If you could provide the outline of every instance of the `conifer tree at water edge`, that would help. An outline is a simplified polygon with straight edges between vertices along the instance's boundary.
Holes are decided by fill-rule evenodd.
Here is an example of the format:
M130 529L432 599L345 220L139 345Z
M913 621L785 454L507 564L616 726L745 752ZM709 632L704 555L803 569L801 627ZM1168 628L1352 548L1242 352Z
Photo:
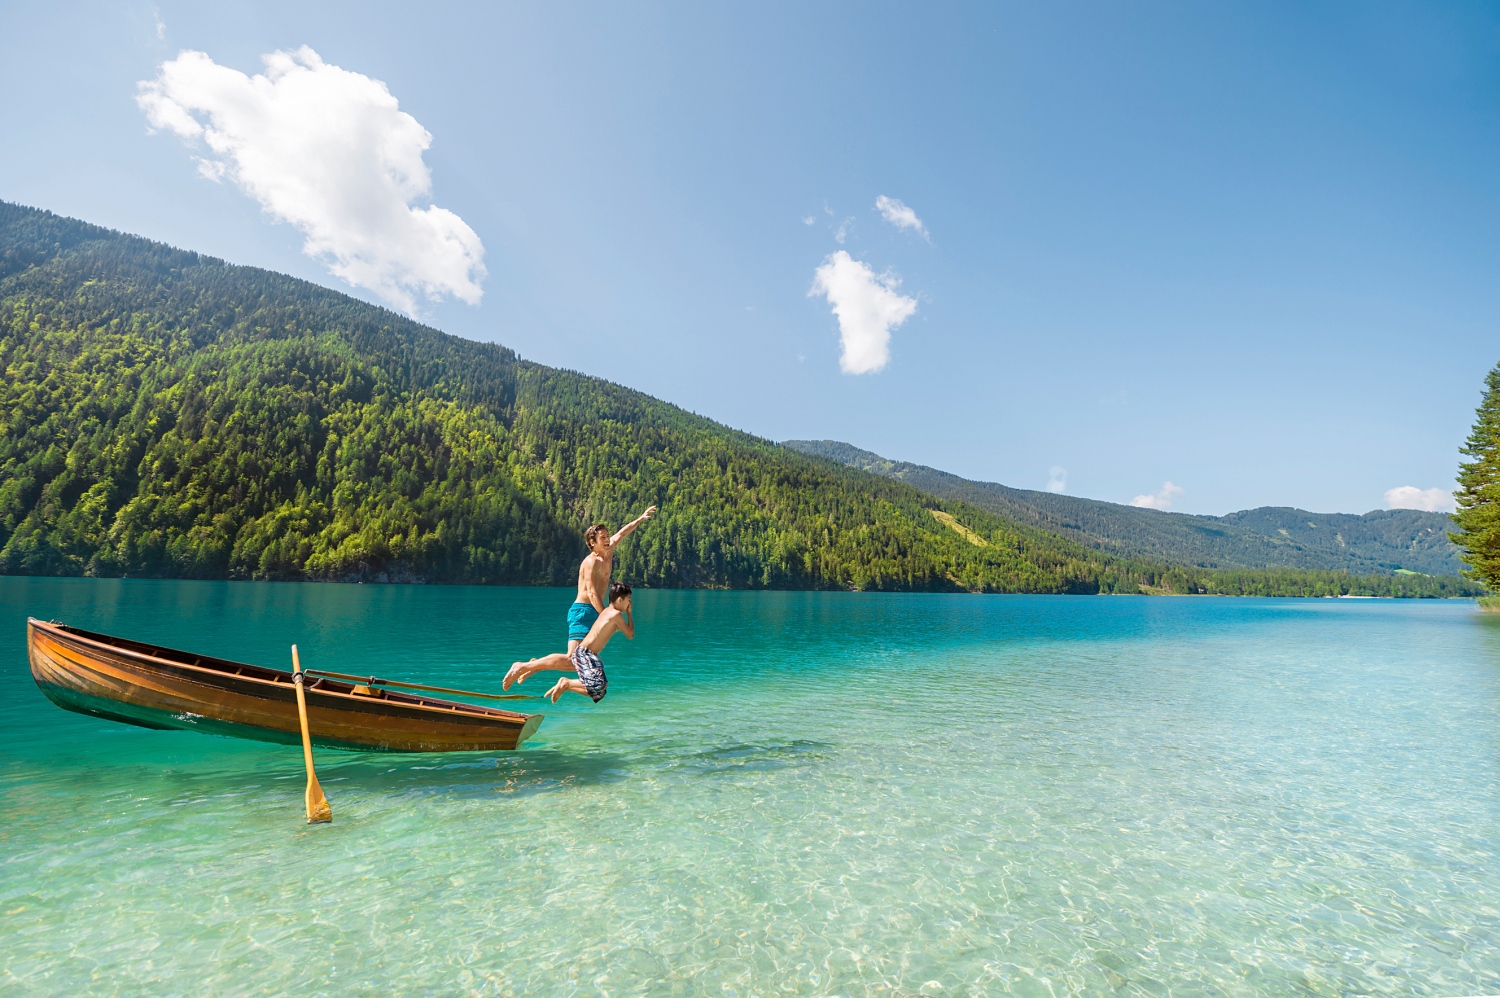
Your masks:
M1500 364L1488 374L1486 392L1478 409L1474 428L1461 452L1472 459L1460 465L1456 497L1459 510L1453 517L1461 530L1450 536L1465 549L1462 559L1471 566L1470 576L1485 582L1493 591L1500 591ZM1500 610L1500 599L1489 597L1485 599L1486 609Z

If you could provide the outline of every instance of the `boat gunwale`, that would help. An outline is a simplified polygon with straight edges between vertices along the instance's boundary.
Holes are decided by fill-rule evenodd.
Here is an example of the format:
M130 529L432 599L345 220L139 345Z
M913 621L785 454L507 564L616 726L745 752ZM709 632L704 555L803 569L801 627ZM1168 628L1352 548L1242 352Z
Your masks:
M285 690L294 685L293 673L268 667L193 653L106 635L100 636L147 646L157 650L220 663L238 669L252 669L270 673L271 679L161 657L85 636L96 632L80 632L71 625L27 617L28 629L36 628L54 638L96 647L132 659L202 674L252 682L269 688ZM383 703L448 718L467 716L477 719L503 720L523 725L531 718L545 715L527 714L458 701L421 697L383 688L379 697L355 693L354 684L325 679L316 687L306 686L307 694L336 697L355 705ZM219 684L203 683L202 685L222 688Z

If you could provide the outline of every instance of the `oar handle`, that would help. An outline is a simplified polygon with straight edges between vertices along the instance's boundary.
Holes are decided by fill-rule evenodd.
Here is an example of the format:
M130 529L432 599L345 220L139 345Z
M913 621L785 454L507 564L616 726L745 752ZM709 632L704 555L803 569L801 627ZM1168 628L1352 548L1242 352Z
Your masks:
M521 700L542 698L534 695L506 694L500 695L382 679L372 676L360 676L323 670L314 670L308 669L307 674L353 681L368 686L387 686L498 700Z

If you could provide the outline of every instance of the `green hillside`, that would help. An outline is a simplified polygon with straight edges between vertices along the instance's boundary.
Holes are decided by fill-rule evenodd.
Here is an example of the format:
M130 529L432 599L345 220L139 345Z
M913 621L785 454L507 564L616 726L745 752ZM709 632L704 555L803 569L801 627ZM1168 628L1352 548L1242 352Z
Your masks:
M619 574L636 584L675 586L958 590L999 592L1458 595L1478 588L1459 579L1270 571L1231 573L1175 568L1157 557L1125 557L966 502L937 498L905 482L789 450L608 382L525 362L504 347L465 340L307 282L186 252L25 207L0 206L0 574L567 584L573 580L588 522L620 523L650 503L662 510L620 553Z
M929 467L891 460L838 441L793 441L783 445L798 452L821 456L911 484L934 497L967 503L1011 520L1065 536L1095 549L1125 557L1215 569L1286 568L1384 575L1402 570L1431 575L1458 575L1463 569L1458 549L1447 537L1454 524L1447 515L1413 510L1374 511L1363 515L1311 513L1293 508L1267 507L1214 517L1172 513L964 479Z
M972 507L934 499L909 485L797 454L608 382L525 362L503 347L463 340L305 281L223 262L20 206L0 207L0 572L224 578L571 583L590 521L618 523L654 502L663 512L621 551L622 577L649 585L1080 592L1131 590L1157 582L1163 566L1130 562Z

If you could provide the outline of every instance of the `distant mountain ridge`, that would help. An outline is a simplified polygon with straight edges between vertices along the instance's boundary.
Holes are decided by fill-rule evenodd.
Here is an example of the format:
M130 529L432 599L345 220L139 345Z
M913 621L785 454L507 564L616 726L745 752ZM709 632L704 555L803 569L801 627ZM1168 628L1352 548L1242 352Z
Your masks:
M1361 575L1408 571L1431 575L1457 575L1465 568L1447 534L1453 524L1447 515L1415 510L1381 510L1360 515L1313 513L1289 507L1266 507L1213 516L1167 512L970 480L926 466L892 460L836 440L788 440L785 447L899 480L938 498L965 503L1073 539L1101 551L1125 557L1148 558L1205 568L1291 568L1345 571Z

